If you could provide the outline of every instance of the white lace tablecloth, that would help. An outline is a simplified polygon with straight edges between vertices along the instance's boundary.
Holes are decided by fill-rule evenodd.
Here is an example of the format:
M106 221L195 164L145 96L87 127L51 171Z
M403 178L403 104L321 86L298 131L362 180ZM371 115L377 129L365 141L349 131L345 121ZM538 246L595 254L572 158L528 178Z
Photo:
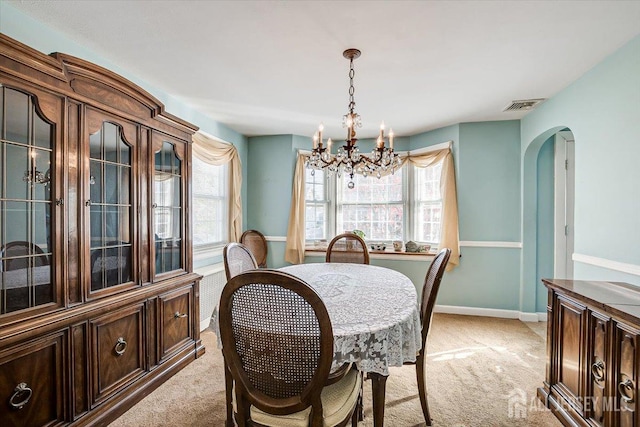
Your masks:
M399 272L385 268L370 265L331 263L312 263L289 266L279 269L302 279L314 288L321 296L326 306L332 323L334 339L334 368L346 362L355 363L361 371L389 375L389 366L401 366L406 362L415 362L417 354L421 346L421 328L416 290L411 280Z

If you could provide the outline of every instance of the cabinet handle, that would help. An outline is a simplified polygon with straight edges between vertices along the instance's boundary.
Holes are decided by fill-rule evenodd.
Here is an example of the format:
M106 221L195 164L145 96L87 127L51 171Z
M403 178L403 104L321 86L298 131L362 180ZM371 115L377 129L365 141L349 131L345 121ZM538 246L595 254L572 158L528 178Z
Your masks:
M22 409L29 401L33 393L32 389L28 387L26 383L21 383L16 386L12 395L9 400L11 407L18 410ZM16 401L16 399L21 399L23 400Z
M179 318L183 318L187 317L187 314L180 314L177 310L174 315L175 320L176 319Z
M64 205L64 201L63 198L58 198L60 199L56 199L56 205L58 206L62 206Z
M153 209L157 208L158 204L157 206L157 203L153 203L152 206L152 208L155 208Z
M114 348L115 353L119 356L123 355L125 352L127 347L127 343L124 339L123 337L119 337L116 344Z
M591 370L593 378L598 382L602 382L604 380L605 374L605 366L603 361L602 360L598 360L598 361L592 364Z
M87 207L92 205L92 203L90 199L88 199L87 201L86 199L85 206L87 206Z
M627 389L628 390L634 391L634 386L633 382L629 379L626 379L628 380L619 383L618 386L618 390L620 394L623 401L627 403L631 403L635 402L633 396L629 396L627 393Z

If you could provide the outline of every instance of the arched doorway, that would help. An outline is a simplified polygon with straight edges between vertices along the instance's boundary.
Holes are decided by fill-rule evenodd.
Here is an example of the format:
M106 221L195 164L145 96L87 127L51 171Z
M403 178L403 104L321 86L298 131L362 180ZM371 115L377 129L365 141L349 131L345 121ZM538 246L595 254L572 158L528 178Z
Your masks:
M552 277L570 278L572 273L573 231L572 223L573 213L573 162L566 163L567 157L572 158L573 133L562 125L543 132L528 145L524 153L522 163L522 261L520 307L521 312L546 312L547 298L546 288L541 283L541 278Z

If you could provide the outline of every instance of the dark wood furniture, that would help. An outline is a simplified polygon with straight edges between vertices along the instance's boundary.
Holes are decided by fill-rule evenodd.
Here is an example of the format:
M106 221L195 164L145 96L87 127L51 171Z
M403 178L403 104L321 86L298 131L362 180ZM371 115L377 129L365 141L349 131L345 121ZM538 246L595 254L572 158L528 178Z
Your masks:
M259 268L267 268L267 258L268 250L266 238L262 233L256 230L245 230L241 236L240 242L248 248L254 256Z
M625 283L550 279L544 279L549 294L548 303L547 356L546 379L542 387L538 389L538 396L555 414L562 423L568 426L637 427L640 423L640 408L638 402L638 382L640 375L640 288Z
M241 273L258 268L257 263L250 249L244 245L240 243L231 242L223 248L223 258L226 276L227 281ZM225 387L226 409L226 427L234 427L232 400L232 393L233 381L226 362L224 362L225 374ZM219 315L214 310L214 316Z
M294 414L290 419L306 420L308 426L346 426L350 420L353 427L358 426L356 408L362 384L361 374L357 370L349 369L341 379L326 387L332 390L322 393L329 378L334 351L332 326L326 307L316 291L299 278L286 273L273 270L257 270L235 276L225 285L220 302L220 329L224 355L235 383L236 417L239 426L255 425L278 427L292 423L286 421L287 415Z
M0 33L0 168L3 172L0 185L0 247L20 240L41 249L1 253L2 265L12 269L0 273L0 415L3 426L106 425L205 351L199 338L199 276L192 272L190 205L191 136L198 128L164 112L164 106L147 92L117 74L86 61L60 53L45 55Z
M354 263L365 264L369 264L370 260L368 248L364 240L358 235L351 233L344 233L334 237L330 242L327 248L326 255L326 262Z
M427 427L432 425L428 404L426 385L426 380L425 359L427 337L432 319L432 315L440 285L443 276L451 253L450 249L444 248L433 259L426 273L423 285L420 308L421 328L422 345L416 360L416 376L421 406Z

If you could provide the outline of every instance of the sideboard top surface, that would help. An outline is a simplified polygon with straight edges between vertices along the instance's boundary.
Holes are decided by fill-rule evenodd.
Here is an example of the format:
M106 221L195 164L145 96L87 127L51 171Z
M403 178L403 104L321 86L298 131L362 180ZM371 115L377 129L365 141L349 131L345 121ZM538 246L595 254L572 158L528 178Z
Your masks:
M544 284L549 288L573 297L591 306L622 317L628 318L640 319L640 287L621 282L592 281L578 280L552 279L543 279Z

